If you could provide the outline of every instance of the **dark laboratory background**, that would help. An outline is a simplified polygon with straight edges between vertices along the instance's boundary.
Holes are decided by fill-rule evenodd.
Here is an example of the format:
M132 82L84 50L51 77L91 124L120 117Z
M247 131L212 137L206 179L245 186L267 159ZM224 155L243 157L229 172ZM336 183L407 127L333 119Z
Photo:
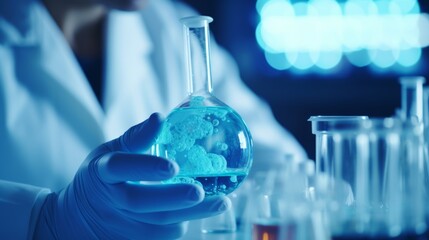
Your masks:
M385 117L394 115L396 110L401 104L400 94L401 90L398 80L401 76L421 75L427 78L429 71L427 67L429 52L427 48L422 48L422 56L416 66L402 71L396 71L391 69L379 70L369 67L355 67L350 64L342 64L333 71L322 73L313 73L284 70L276 70L266 63L263 51L256 42L255 31L259 18L256 8L256 0L237 1L223 0L209 1L185 0L203 15L213 16L214 21L209 25L217 42L229 51L238 63L243 81L257 94L269 103L275 116L280 123L293 134L305 149L311 159L315 159L315 138L311 131L311 124L308 120L310 116L319 115L366 115L370 117ZM429 5L428 1L419 0L421 12L425 13L429 12Z

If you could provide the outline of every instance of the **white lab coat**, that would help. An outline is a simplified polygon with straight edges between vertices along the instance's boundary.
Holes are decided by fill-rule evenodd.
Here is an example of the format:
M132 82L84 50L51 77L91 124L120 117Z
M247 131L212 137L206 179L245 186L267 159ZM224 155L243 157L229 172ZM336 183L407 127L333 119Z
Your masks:
M161 112L164 116L185 98L187 93L183 47L182 28L178 19L194 12L181 4L162 0L151 1L141 13L130 13L111 11L106 23L105 49L106 58L103 108L98 102L87 80L62 34L42 3L37 0L0 1L0 179L5 181L0 181L0 239L24 239L31 236L39 209L49 189L56 191L66 186L87 154L98 145L118 136L132 126L146 119L153 112ZM286 153L296 154L297 158L305 157L304 151L290 134L276 123L267 105L247 89L240 80L236 66L230 57L212 41L212 62L214 94L239 112L247 123L255 139L255 154L259 153L258 146L272 146ZM254 159L264 164L268 159Z

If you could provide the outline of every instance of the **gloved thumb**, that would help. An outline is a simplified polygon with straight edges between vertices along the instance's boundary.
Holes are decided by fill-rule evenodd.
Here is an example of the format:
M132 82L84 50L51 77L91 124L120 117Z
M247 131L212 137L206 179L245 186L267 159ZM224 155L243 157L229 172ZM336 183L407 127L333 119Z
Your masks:
M111 151L137 152L145 150L154 144L155 140L161 129L162 125L162 120L159 113L153 113L147 120L128 129L122 136L107 143L106 144Z

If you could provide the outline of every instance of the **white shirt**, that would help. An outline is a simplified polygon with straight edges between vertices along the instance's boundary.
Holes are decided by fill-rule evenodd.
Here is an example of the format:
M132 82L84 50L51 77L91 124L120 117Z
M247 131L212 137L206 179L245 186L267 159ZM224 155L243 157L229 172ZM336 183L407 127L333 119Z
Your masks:
M146 119L152 112L160 112L165 116L187 96L182 27L179 18L196 14L184 5L164 0L152 1L145 10L135 13L112 11L107 18L105 41L106 62L103 94L104 98L103 107L99 104L86 78L61 32L42 3L36 0L0 1L0 179L6 181L0 181L0 239L4 236L16 239L31 237L32 229L41 204L49 189L55 191L67 186L87 154L98 145L120 135L130 127ZM227 53L211 40L211 48L214 95L236 110L244 119L253 135L255 146L255 166L263 167L268 164L269 159L262 159L265 153L293 154L298 159L306 158L305 152L292 136L275 121L268 106L250 91L241 80L235 63Z

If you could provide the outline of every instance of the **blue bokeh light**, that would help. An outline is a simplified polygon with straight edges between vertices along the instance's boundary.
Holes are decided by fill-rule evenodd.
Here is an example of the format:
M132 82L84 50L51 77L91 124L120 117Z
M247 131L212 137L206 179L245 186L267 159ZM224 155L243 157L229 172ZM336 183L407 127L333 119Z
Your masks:
M429 46L429 37L425 37L429 32L429 15L420 13L420 6L416 0L351 0L338 2L334 0L309 0L309 2L284 0L258 0L256 5L260 18L255 34L259 46L266 52L265 56L268 63L274 68L279 70L294 69L305 71L315 69L329 70L337 67L344 59L352 65L359 67L371 66L383 69L393 69L398 66L402 68L411 67L417 64L421 57L421 48Z

